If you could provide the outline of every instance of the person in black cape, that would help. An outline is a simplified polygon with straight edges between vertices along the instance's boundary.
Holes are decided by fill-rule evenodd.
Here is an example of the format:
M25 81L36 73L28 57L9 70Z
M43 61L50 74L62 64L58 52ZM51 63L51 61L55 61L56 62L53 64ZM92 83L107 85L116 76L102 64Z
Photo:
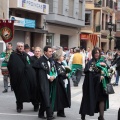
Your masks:
M37 105L36 100L36 79L35 72L31 65L30 56L28 55L24 52L23 53L24 49L24 43L20 42L17 43L17 47L16 51L13 52L10 57L8 64L8 69L10 74L11 80L11 85L15 94L16 99L17 111L18 112L20 113L23 108L23 102L32 102L33 106L34 104L34 109L35 109Z
M34 66L39 58L41 57L41 48L39 47L35 47L34 50L34 56L31 56L31 63L33 67L34 67ZM39 107L40 99L41 97L39 93L40 89L38 77L38 74L39 70L35 68L34 68L36 75L36 80L37 86L36 90L37 88L37 93L36 97L38 97L36 99L38 103L38 105L37 105L35 110L33 111L38 111Z
M101 70L97 69L99 68L95 68L94 69L93 64L97 64L96 63L100 58L101 57L99 48L94 48L92 52L92 56L93 58L87 63L84 71L85 75L83 86L83 95L81 104L79 114L81 114L81 119L84 120L85 120L85 115L88 115L93 116L95 112L96 113L98 112L100 113L100 117L99 115L98 120L104 120L104 109L105 111L108 107L109 102L108 99L108 95L106 94L105 93L103 89L102 82L101 82L103 78L103 76L101 74ZM106 63L105 62L101 62L100 65L105 66L106 66Z
M41 103L38 115L39 118L41 118L45 119L46 117L44 115L45 110L47 115L47 120L51 120L55 117L53 117L53 112L51 98L52 92L51 94L52 90L51 92L51 87L53 84L56 77L57 76L53 74L53 75L50 74L52 70L55 70L55 64L52 58L51 59L52 55L52 48L49 46L45 46L44 49L44 55L40 57L40 58L37 62L35 66L34 64L34 67L39 69L39 79L40 91L39 91L41 95Z
M71 94L70 85L70 81L67 75L67 73L65 67L62 63L63 59L64 59L63 52L62 50L58 50L54 53L53 58L54 58L57 72L56 83L56 97L55 102L54 111L57 111L57 116L60 117L66 117L65 115L64 108L70 107L71 105Z

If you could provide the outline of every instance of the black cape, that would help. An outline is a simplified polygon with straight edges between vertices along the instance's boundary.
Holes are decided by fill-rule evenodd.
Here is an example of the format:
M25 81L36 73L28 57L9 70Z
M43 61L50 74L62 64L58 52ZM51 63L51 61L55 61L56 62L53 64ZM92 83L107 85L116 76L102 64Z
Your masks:
M34 68L38 68L39 70L39 75L38 75L40 90L41 96L44 102L45 107L50 107L51 106L50 95L50 91L51 83L47 77L47 73L49 76L50 69L47 62L48 62L46 57L44 55L41 57L40 58L34 66ZM54 61L52 60L53 59L49 60L50 64Z
M100 101L104 101L105 102L105 106L104 110L106 110L106 104L108 100L108 95L106 95L103 93L102 84L100 81L100 79L101 73L99 72L94 72L96 71L93 72L89 71L91 65L94 60L93 59L89 61L86 65L84 72L85 72L85 76L83 86L83 95L81 104L79 114L81 114L93 116L95 112L96 113L99 112L99 103Z
M17 101L22 102L30 102L35 100L36 98L36 79L35 72L30 63L30 56L25 53L13 52L10 57L8 64L8 67L10 75L11 81L11 85L14 91ZM29 62L26 60L29 59Z
M63 109L71 106L71 94L70 85L70 81L66 75L66 71L65 70L62 66L64 65L62 64L61 64L57 62L56 63L56 68L58 76L57 75L56 82L56 98L55 107L55 111L63 110ZM65 89L65 84L63 80L64 80L67 79L68 81L67 89L66 87Z

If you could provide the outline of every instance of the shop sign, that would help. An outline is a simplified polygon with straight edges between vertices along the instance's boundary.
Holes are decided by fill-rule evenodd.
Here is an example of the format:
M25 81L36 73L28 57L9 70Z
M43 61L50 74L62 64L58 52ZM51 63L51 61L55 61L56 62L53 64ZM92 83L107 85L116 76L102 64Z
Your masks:
M80 39L83 40L89 40L89 34L80 34Z
M14 25L17 26L26 27L31 28L35 28L35 20L27 19L13 16L12 17L11 15L10 20L14 20Z
M49 13L49 5L41 2L39 2L32 0L18 0L18 4L17 7L19 8L28 10L40 13L47 14Z

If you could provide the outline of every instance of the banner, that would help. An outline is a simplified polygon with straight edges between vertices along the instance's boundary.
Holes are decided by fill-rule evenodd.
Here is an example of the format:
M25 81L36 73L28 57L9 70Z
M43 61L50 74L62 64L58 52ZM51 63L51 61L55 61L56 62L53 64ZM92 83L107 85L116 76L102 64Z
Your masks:
M2 39L5 43L9 42L13 39L14 33L14 21L10 20L12 21L8 20L0 20L0 35L2 38Z

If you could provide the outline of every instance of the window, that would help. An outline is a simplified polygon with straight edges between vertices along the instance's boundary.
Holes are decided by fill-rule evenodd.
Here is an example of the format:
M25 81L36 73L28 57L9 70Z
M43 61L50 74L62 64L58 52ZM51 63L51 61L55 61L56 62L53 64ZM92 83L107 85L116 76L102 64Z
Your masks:
M58 0L58 14L63 14L63 0Z
M72 17L73 17L74 7L74 0L69 0L69 16Z
M120 31L120 22L118 22L117 25L117 31Z
M89 12L85 13L85 25L91 25L91 12L87 11Z
M82 4L81 0L79 0L79 19L82 19L82 15L83 11L82 13L83 9L82 11L83 6L82 8L83 2Z
M47 2L49 5L49 13L53 13L53 0L47 0Z

